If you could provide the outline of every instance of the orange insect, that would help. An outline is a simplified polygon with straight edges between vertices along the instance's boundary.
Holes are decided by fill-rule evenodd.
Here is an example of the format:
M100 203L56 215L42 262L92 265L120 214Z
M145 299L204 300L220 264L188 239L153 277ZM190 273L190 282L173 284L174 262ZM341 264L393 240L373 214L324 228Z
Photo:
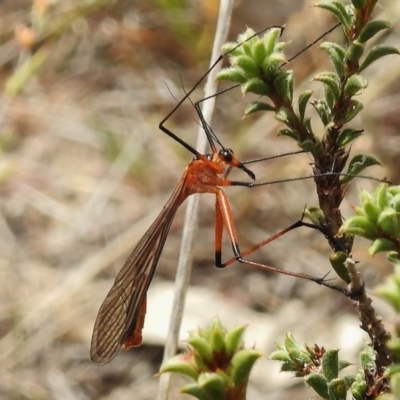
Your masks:
M304 274L284 270L250 261L243 258L288 231L304 224L300 221L266 240L243 252L239 248L236 232L229 200L223 188L229 186L241 186L252 187L267 184L249 182L231 181L227 179L231 167L242 169L253 181L256 175L244 165L236 159L232 150L225 147L221 144L205 121L198 102L194 104L211 148L211 154L205 155L201 154L163 125L196 88L209 72L220 61L222 55L211 68L158 125L161 130L194 154L194 159L189 163L175 189L159 215L136 246L118 274L112 287L101 306L95 324L91 344L90 354L92 361L100 365L110 362L123 346L126 349L140 345L142 341L142 330L144 323L146 308L146 295L176 212L178 208L188 196L197 193L210 193L216 196L215 241L215 260L217 267L224 267L236 261L262 269L314 281L320 284L326 284L323 278L317 278ZM225 228L235 256L223 264L222 260L222 237ZM216 144L222 148L218 150Z

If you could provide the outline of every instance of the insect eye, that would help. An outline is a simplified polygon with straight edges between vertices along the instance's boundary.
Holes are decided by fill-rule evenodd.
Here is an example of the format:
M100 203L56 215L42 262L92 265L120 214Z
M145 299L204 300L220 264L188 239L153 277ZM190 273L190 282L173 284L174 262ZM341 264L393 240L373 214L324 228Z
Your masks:
M225 161L229 162L232 161L233 157L233 153L234 154L232 149L224 148L220 150L219 154L221 158Z

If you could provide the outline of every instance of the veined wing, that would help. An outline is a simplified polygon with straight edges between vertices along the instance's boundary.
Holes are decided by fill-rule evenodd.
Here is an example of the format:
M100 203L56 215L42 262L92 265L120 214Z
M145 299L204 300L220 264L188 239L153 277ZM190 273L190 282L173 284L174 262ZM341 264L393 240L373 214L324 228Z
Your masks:
M132 334L138 321L141 308L146 299L146 294L154 273L176 212L179 206L185 199L185 181L188 174L185 173L161 212L134 249L118 274L112 287L101 306L96 320L92 336L90 356L92 361L100 365L105 364L112 360L125 342Z

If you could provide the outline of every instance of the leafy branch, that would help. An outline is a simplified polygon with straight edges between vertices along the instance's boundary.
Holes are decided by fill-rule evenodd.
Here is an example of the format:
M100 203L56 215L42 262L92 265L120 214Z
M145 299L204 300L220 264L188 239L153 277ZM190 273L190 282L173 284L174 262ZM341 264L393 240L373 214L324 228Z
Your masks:
M373 63L388 55L400 54L396 48L380 45L368 48L367 43L379 33L390 28L389 22L371 19L377 0L353 0L349 6L338 0L322 0L315 5L330 12L340 21L344 38L344 45L332 42L324 42L319 46L332 62L333 70L318 73L313 80L322 83L324 90L324 98L312 98L314 91L307 89L294 99L294 71L283 69L287 63L284 53L286 43L279 41L283 29L273 28L260 36L250 29L238 37L237 41L225 44L222 50L230 58L230 66L219 73L216 80L232 82L241 87L242 94L251 93L261 97L246 107L245 114L260 112L274 113L276 119L284 125L278 134L290 138L313 157L313 171L319 205L307 208L306 215L324 235L333 251L329 261L337 274L349 287L348 296L352 298L361 322L361 328L367 332L371 341L360 354L360 369L357 374L341 378L338 373L350 363L338 360L338 350L325 350L321 347L297 344L290 334L271 357L284 363L281 370L294 372L296 376L301 376L324 399L345 399L349 390L355 399L372 399L389 391L387 370L393 363L393 355L386 345L390 336L374 309L351 255L354 237L358 235L371 239L370 255L382 251L389 251L389 261L398 262L400 246L400 191L398 187L379 186L374 194L363 192L361 196L362 206L356 208L356 216L348 220L342 227L343 219L340 208L348 183L367 168L381 163L371 154L355 154L350 159L350 145L363 134L363 130L353 125L354 119L364 108L358 97L369 85L364 71ZM318 136L315 132L308 111L309 104L315 109L324 128L323 136ZM227 395L226 391L219 399L241 399L245 397ZM187 356L197 358L190 349ZM191 378L199 379L200 372Z

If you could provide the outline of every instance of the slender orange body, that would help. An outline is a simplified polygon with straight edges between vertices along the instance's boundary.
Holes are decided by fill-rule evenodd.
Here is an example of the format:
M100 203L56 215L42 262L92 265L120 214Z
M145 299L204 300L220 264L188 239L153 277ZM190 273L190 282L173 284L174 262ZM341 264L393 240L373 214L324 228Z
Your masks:
M178 208L187 197L195 193L211 193L216 195L217 201L218 214L230 214L222 219L231 221L229 202L226 195L220 186L229 186L230 182L222 177L228 166L246 169L233 155L231 150L225 149L218 153L214 153L211 160L202 155L190 162L171 196L157 218L134 249L117 276L113 285L100 308L95 324L91 344L91 360L98 364L104 364L110 361L118 352L122 346L126 349L140 345L142 341L142 330L144 322L146 307L146 294L163 248L173 219ZM233 224L228 223L228 237L236 242L236 234L233 228Z

